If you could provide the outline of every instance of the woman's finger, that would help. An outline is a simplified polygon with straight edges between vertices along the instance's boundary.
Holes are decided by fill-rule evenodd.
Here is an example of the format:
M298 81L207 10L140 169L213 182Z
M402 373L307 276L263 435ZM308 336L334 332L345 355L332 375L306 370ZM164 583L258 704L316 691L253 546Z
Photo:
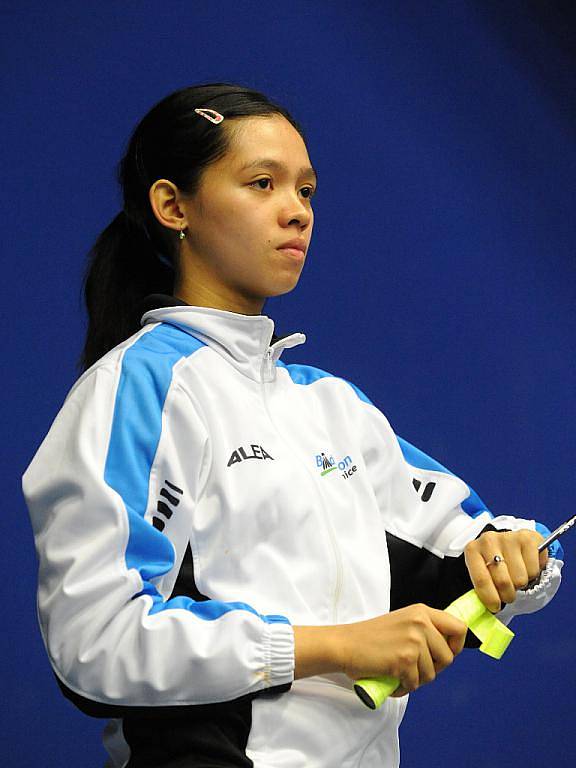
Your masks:
M498 593L500 601L504 603L512 603L516 598L516 587L510 572L509 567L508 560L504 557L500 562L490 561L486 567L488 568L494 585Z
M526 544L530 550L529 542L521 537L514 539L503 539L502 553L508 573L508 579L504 579L503 569L500 570L500 565L489 566L501 571L498 573L494 573L493 576L502 576L502 589L499 590L500 595L504 602L509 603L515 600L517 590L527 585L530 579L525 559L526 553ZM498 578L494 580L498 589ZM537 555L537 547L532 545L536 553Z
M471 544L477 544L478 540L468 545L465 549L465 560L474 588L483 604L492 612L495 613L501 609L501 602L500 595L486 562L485 557L476 546L471 546ZM502 566L500 562L497 567ZM495 566L490 566L491 570Z
M439 673L452 663L455 654L450 645L451 637L444 637L436 628L431 628L427 635L427 643L434 666L435 672ZM462 646L465 638L465 632L462 641ZM457 645L461 645L459 639Z
M549 554L548 555L548 550L547 548L541 552L537 553L539 554L539 561L540 571L544 569L546 566Z
M420 685L431 682L436 678L436 667L429 649L428 645L424 645L421 650L418 660L419 686Z
M407 692L413 692L419 687L420 683L418 664L413 664L410 668L406 670L404 674L400 679L400 687Z
M538 578L541 570L545 566L547 558L547 550L542 553L538 552L538 543L544 539L540 536L538 537L534 536L529 538L525 538L522 542L522 554L528 577L528 582Z

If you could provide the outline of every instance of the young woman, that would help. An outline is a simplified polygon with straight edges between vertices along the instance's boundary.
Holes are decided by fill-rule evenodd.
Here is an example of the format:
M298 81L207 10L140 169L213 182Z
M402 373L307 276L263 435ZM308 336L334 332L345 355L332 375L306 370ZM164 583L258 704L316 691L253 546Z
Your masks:
M297 768L398 766L397 732L410 692L433 680L464 647L466 626L440 609L474 585L483 602L503 619L546 605L558 588L562 563L560 546L538 553L544 527L530 520L491 516L475 493L460 479L394 434L385 417L355 385L315 367L282 362L282 351L305 342L303 333L275 336L273 320L261 313L266 300L296 287L311 242L316 177L300 126L284 109L261 94L236 85L218 83L180 89L157 104L138 124L118 169L125 207L94 243L85 285L89 325L80 375L22 479L39 555L39 617L49 657L63 692L89 715L111 718L104 735L112 766L243 766ZM353 692L354 679L387 674L397 677L402 686L376 712L365 707Z

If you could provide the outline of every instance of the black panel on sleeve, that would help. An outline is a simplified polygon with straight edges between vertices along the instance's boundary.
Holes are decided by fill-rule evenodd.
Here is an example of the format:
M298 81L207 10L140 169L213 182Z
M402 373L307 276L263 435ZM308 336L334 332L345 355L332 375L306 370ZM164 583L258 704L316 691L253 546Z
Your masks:
M387 532L386 535L390 562L391 580L390 611L417 603L423 603L433 608L444 609L454 600L473 587L465 562L463 554L458 557L439 557L427 550L407 542ZM481 643L472 632L468 631L464 647L478 648ZM489 530L497 530L488 524L479 535Z

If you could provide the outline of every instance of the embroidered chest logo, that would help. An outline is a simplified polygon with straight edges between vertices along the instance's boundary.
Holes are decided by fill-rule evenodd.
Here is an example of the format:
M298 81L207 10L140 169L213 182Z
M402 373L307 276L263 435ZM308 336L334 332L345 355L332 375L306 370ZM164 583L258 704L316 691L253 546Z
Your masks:
M336 461L333 456L327 456L323 451L319 454L317 454L315 458L317 467L320 471L320 476L323 477L336 470L339 470L343 479L348 479L357 471L357 467L349 455L347 455L337 462Z
M233 451L226 466L229 467L236 463L239 463L247 459L274 460L274 459L261 445L255 444L250 444L249 448L239 447Z
M167 480L164 480L165 485L160 492L161 499L157 500L157 512L168 520L171 518L175 508L179 505L181 498L178 497L183 494L183 490L178 487ZM161 532L165 526L165 520L159 516L153 516L153 526Z

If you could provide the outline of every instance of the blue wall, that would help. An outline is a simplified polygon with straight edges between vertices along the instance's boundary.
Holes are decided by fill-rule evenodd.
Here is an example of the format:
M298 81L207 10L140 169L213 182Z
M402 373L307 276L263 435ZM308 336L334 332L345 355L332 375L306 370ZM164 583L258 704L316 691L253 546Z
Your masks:
M80 286L85 253L121 206L113 175L128 136L145 111L170 91L202 81L234 81L261 89L290 108L308 132L310 157L319 171L315 233L300 285L291 295L270 301L264 311L276 320L279 334L298 329L308 333L307 345L287 354L286 362L308 362L353 380L383 409L397 432L437 458L475 487L494 512L539 518L552 527L573 513L576 299L574 180L576 176L574 14L561 2L302 2L94 2L3 2L2 47L4 242L3 320L5 435L1 445L4 482L3 547L4 625L3 642L3 766L102 766L101 722L84 717L60 697L41 644L34 612L36 561L19 480L73 382L84 331ZM576 536L567 534L564 587L545 612L516 621L516 639L501 663L468 650L434 683L413 694L402 730L404 766L513 766L573 766L576 675L573 663ZM467 741L483 740L465 759Z

